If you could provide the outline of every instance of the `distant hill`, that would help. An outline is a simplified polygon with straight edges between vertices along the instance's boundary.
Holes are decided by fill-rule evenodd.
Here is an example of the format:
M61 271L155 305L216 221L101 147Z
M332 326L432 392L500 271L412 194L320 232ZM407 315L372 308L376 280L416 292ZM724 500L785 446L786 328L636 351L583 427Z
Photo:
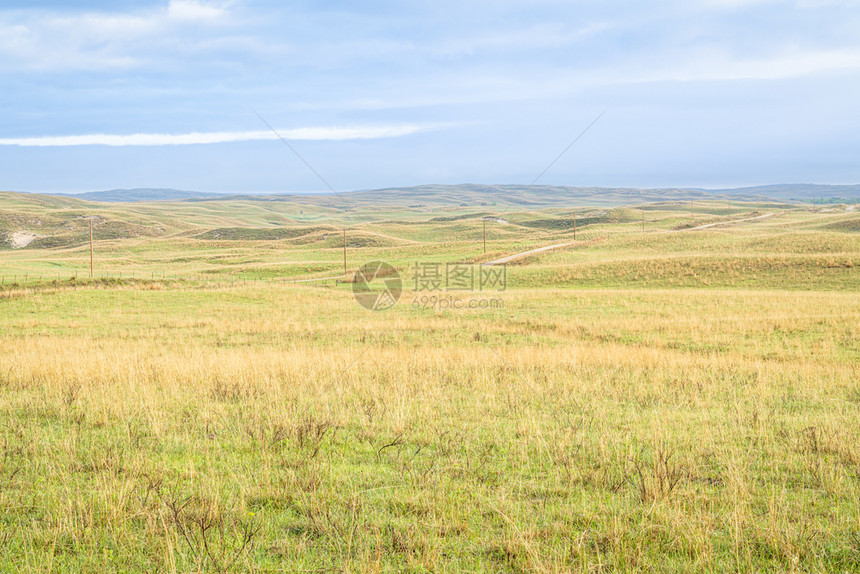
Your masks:
M457 206L509 206L523 209L553 207L561 207L573 204L586 205L621 205L648 202L712 198L714 194L706 191L674 188L658 189L580 187L542 185L531 186L511 185L459 184L455 185L428 185L353 192L336 199L342 204L369 205L385 205L393 202L401 205L426 206L452 205ZM331 207L336 207L338 203L332 203Z
M728 195L706 190L667 188L663 189L609 188L592 187L501 185L467 184L453 185L427 185L313 195L288 194L278 195L240 195L203 198L191 198L186 201L201 202L236 200L266 202L288 202L337 210L381 207L434 208L457 206L492 206L524 209L562 207L573 205L596 205L615 206L651 202L700 200L728 197ZM746 199L752 201L765 197L736 192L730 196L734 199Z
M860 198L860 185L832 185L810 184L780 184L721 190L714 190L715 192L729 194L759 195L777 199L808 201L816 198L831 199L837 198L850 199Z
M535 208L561 207L573 204L614 206L653 202L725 199L754 201L772 199L783 201L811 201L816 198L855 200L860 199L860 185L783 184L729 189L661 188L657 189L554 186L546 185L527 186L506 184L492 185L467 183L456 185L426 185L345 192L334 194L229 194L168 189L119 189L78 194L54 194L88 201L111 202L183 201L197 202L228 201L288 202L337 210L383 206L397 206L414 208L452 206L501 206L525 209Z
M138 188L134 189L119 189L89 192L77 194L55 194L89 201L108 202L131 202L154 201L177 201L196 198L217 198L222 194L168 189Z

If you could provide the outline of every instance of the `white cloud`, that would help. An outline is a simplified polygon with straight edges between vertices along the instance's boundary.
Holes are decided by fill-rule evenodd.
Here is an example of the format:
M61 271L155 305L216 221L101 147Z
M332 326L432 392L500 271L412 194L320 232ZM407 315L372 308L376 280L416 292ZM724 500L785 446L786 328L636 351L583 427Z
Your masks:
M195 132L183 134L168 134L146 133L123 135L99 134L13 138L0 138L0 145L28 147L58 147L91 145L114 146L155 146L207 144L267 140L275 140L279 137L270 130L213 132ZM278 131L281 137L288 140L323 141L327 140L334 141L390 138L403 136L441 127L437 125L392 125L387 126L319 127L298 128Z
M113 69L139 65L165 49L174 55L178 46L187 45L199 37L200 31L187 35L187 27L197 24L216 24L226 20L230 2L205 2L201 0L171 0L167 5L157 8L116 14L104 12L69 13L65 12L28 10L6 11L0 9L0 69L72 70ZM184 38L179 44L175 38Z
M424 48L431 54L447 57L470 56L480 52L495 53L502 51L514 51L519 52L530 49L556 49L573 44L580 43L612 28L608 22L592 22L580 27L572 27L562 23L555 22L527 27L518 27L514 29L497 32L473 32L468 35L456 35L437 42L425 44Z
M733 59L722 57L697 59L680 68L667 70L662 78L658 73L645 81L664 80L687 81L734 80L777 80L803 77L821 73L860 69L860 49L840 50L792 51L768 58L750 59Z
M197 0L170 0L167 10L168 17L179 20L209 20L218 18L224 15L226 12L227 5Z

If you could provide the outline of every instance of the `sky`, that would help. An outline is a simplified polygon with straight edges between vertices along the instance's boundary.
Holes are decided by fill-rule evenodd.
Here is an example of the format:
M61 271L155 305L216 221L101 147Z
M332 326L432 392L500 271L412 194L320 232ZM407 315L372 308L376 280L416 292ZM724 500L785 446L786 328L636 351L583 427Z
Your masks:
M727 187L779 183L860 183L860 0L492 0L407 0L325 1L227 0L91 1L3 0L0 4L0 190L70 192L140 187L249 193L339 191L443 183L529 184L540 174L539 184L620 187Z

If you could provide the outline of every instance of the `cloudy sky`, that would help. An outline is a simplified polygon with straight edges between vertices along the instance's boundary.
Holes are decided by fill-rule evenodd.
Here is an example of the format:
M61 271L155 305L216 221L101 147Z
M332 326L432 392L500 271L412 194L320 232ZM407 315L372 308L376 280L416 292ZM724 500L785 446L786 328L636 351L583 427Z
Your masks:
M326 186L271 132L264 118L338 191L431 183L530 183L600 112L607 111L541 179L539 183L580 186L682 186L715 187L787 182L860 183L860 2L828 0L486 0L385 0L312 2L264 0L136 0L92 1L3 0L0 12L0 189L31 191L82 191L136 187L159 187L228 192L322 191Z

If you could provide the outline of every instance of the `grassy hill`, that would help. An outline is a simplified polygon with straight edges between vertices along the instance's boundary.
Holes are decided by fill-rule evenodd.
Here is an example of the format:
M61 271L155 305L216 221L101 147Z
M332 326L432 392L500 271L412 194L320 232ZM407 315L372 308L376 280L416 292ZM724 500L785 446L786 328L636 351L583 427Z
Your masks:
M89 274L89 220L93 219L98 271L103 275L228 278L298 278L335 275L343 270L343 233L345 229L349 268L354 269L364 261L385 258L407 273L414 259L481 262L548 244L581 241L575 250L551 252L513 264L512 280L523 286L538 285L572 287L609 285L635 288L701 286L806 288L817 283L844 290L854 288L860 237L860 213L852 206L804 207L792 204L719 200L657 201L633 206L529 208L481 205L418 207L367 204L347 210L280 199L117 203L89 202L72 198L5 193L0 195L0 275L57 278ZM765 213L774 214L771 219L687 232L694 227L743 219ZM15 234L25 234L30 244L13 250ZM390 194L381 192L371 198L391 198ZM428 189L426 197L445 197ZM482 248L486 229L487 253Z
M396 206L410 208L448 206L477 206L486 205L530 208L537 207L560 207L571 202L590 205L620 205L646 202L732 199L738 201L758 201L767 199L785 201L833 200L841 198L847 201L860 201L860 185L787 184L728 189L661 188L655 189L590 187L459 184L461 185L427 185L313 195L282 194L274 195L210 193L169 189L119 189L78 194L68 196L90 201L117 202L180 201L228 201L283 202L322 206L335 209L351 209L364 206Z
M223 194L155 188L136 188L134 189L118 189L102 191L88 192L77 194L58 194L88 201L113 202L171 201L206 198L216 198Z
M270 198L119 203L0 193L0 241L11 232L39 234L27 248L0 250L0 500L0 558L8 571L35 572L794 572L857 571L860 482L860 394L856 379L860 358L860 212L852 205L819 206L712 199L601 206L565 200L549 206L495 205L384 205L393 195L380 194L351 209ZM518 258L505 268L505 288L427 291L415 287L419 263L487 271L475 264L549 245L559 248ZM384 259L400 273L403 290L398 304L374 313L356 303L351 275L361 264ZM89 218L94 224L96 280L89 280ZM343 277L343 233L347 239L347 275Z
M825 200L829 201L841 199L857 203L860 198L860 185L831 185L809 184L780 184L720 190L714 190L718 193L733 195L762 196L777 199L799 201Z

